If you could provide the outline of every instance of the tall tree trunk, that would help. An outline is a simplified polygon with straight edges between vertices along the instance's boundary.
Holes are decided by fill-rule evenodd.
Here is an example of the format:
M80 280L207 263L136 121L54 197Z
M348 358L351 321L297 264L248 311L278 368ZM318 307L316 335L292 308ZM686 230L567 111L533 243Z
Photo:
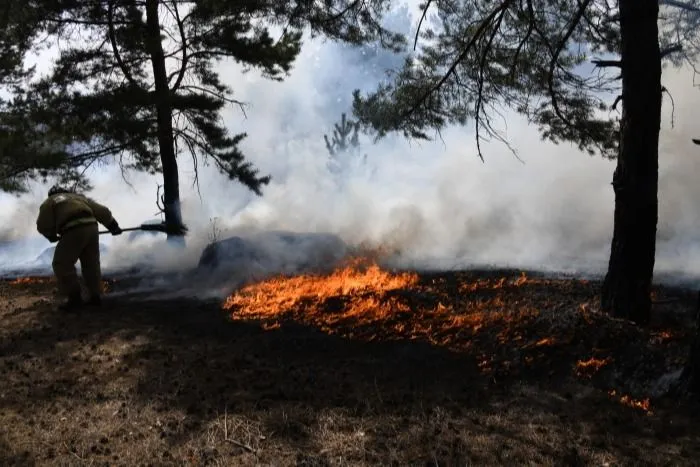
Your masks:
M609 265L602 292L602 307L618 317L629 319L642 325L649 321L651 310L651 289L655 257L656 233L658 214L658 151L661 111L661 61L658 37L658 0L620 0L622 83L622 97L623 109L620 148L613 180L615 199L614 228Z
M179 192L179 177L173 135L172 112L171 100L164 53L161 40L161 30L158 13L159 0L146 0L147 41L147 45L151 60L154 75L155 87L155 99L157 114L158 137L164 183L163 204L166 224L172 227L174 232L178 232L183 224L182 219ZM169 237L182 235L168 233Z

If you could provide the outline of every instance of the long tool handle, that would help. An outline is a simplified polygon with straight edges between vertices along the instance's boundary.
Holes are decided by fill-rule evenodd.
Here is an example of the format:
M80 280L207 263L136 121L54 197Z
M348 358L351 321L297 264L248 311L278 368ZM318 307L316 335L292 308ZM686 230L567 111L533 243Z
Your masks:
M137 227L123 228L122 231L123 232L131 231L142 230L141 226ZM110 231L106 230L104 231L99 231L99 235L106 234L112 233Z

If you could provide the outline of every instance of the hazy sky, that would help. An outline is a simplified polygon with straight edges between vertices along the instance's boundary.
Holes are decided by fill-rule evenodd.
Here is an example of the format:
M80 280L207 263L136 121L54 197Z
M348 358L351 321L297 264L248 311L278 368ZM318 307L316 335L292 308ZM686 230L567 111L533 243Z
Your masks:
M225 110L224 120L232 132L246 132L250 135L242 144L245 154L263 172L274 176L261 198L207 168L200 169L201 200L192 186L192 166L186 157L180 161L183 208L186 220L194 229L192 244L197 256L206 237L210 217L219 217L221 226L250 226L336 233L349 242L369 241L401 247L408 263L459 266L480 263L552 268L605 270L612 228L613 194L610 184L615 163L586 155L568 145L557 146L542 142L536 130L513 113L506 113L507 136L518 151L521 163L500 143L486 145L486 164L476 157L472 128L451 128L435 142L408 142L393 136L374 146L365 144L369 167L358 166L344 174L342 188L335 184L325 168L328 156L322 138L347 106L352 88L371 89L386 63L401 63L384 54L360 67L363 55L334 44L307 41L290 77L280 84L261 79L254 71L243 75L235 64L221 66L222 77L236 92L235 98L249 102L246 119L237 107ZM695 124L700 103L700 90L693 87L693 75L687 70L666 70L662 80L675 99L674 125L671 129L670 101L664 97L664 116L662 124L659 242L657 270L677 270L690 274L700 273L700 235L696 234L700 219L700 148L689 141L700 134L700 128ZM126 186L115 168L92 174L96 187L92 196L110 206L123 227L153 219L157 179L136 173L128 176L133 188ZM0 224L13 227L16 236L34 236L35 209L44 197L46 187L38 186L21 200L0 196Z

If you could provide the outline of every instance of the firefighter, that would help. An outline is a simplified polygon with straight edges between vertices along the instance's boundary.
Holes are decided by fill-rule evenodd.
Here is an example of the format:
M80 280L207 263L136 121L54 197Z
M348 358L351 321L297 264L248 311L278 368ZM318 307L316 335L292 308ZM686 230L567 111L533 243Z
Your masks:
M67 297L67 301L59 306L60 311L72 311L85 304L95 306L101 305L101 279L98 222L103 225L114 235L122 234L122 230L108 208L83 195L59 186L52 186L48 193L48 197L41 205L36 223L38 232L52 243L58 242L54 254L52 265L60 294ZM80 285L74 264L80 259L82 274L89 296L87 303L83 302Z

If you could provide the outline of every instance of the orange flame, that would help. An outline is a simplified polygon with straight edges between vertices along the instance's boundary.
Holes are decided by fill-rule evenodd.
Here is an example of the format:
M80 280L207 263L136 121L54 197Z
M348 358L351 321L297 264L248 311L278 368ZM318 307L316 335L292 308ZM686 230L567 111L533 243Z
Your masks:
M10 285L34 284L39 284L46 283L51 280L47 278L29 277L19 277L9 282Z
M362 260L356 260L348 266L327 275L305 275L294 277L278 277L244 287L226 299L221 307L232 312L230 317L235 320L259 320L265 329L275 329L285 320L292 319L300 323L316 327L327 333L368 340L420 339L436 345L465 349L471 345L470 338L484 326L501 324L504 329L497 338L517 342L524 338L508 324L538 315L538 310L527 306L509 307L502 297L482 298L460 301L459 310L450 302L414 303L416 294L404 295L402 289L430 290L430 286L419 287L419 276L414 273L394 273L383 270L376 264L364 265ZM467 287L476 283L463 283Z
M382 293L416 284L419 278L415 273L392 274L381 270L377 265L373 264L362 271L357 268L360 264L356 263L325 276L304 275L295 277L280 277L245 287L225 300L223 308L228 310L239 307L239 315L245 315L249 318L263 318L267 316L274 316L285 310L291 310L307 300L321 300L335 297L355 295L369 291ZM362 304L369 305L379 305L375 303L359 303L355 301L346 305L351 309L350 315L357 313ZM372 297L367 297L364 301L368 300L372 301Z
M651 335L651 341L656 344L662 344L672 340L678 339L679 335L670 331L662 331L658 332L653 332Z
M539 281L528 278L525 272L521 272L520 276L516 279L510 281L507 277L503 277L496 279L479 279L474 281L461 284L459 289L461 293L473 292L479 290L494 290L501 289L509 285L517 287L523 286L527 283L537 283Z
M650 399L646 398L641 400L634 399L627 395L623 395L618 397L617 391L611 389L608 393L611 397L619 399L620 403L629 407L639 409L644 411L648 413L648 414L652 414L651 410L651 406Z
M576 374L581 377L586 377L590 378L601 369L605 366L612 362L612 358L608 357L604 359L599 359L592 357L587 360L579 360L576 365Z
M536 347L545 346L550 346L555 344L556 342L557 341L553 338L549 337L548 338L544 338L539 340L535 344Z

